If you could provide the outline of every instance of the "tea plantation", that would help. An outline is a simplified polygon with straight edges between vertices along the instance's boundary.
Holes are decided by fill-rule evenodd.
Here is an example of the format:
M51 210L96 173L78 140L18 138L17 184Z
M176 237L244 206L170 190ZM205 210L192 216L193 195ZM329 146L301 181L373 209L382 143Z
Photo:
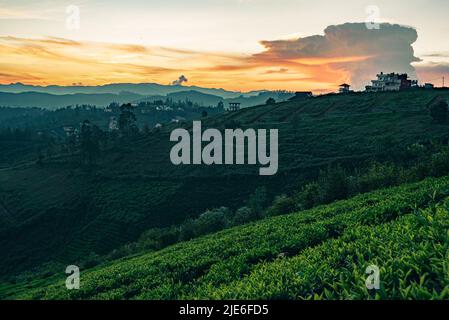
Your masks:
M337 164L351 170L361 168L370 161L408 162L409 156L395 159L407 146L446 143L449 138L449 125L433 123L428 106L437 98L449 99L449 91L436 89L388 93L332 95L242 109L240 111L202 118L203 127L223 128L274 128L279 130L279 171L275 177L259 177L258 166L174 166L168 157L173 144L169 140L170 131L176 127L191 128L191 122L166 125L157 132L143 133L128 141L121 141L104 148L95 166L88 173L80 169L78 156L68 154L56 154L36 164L40 145L30 143L22 148L7 151L8 144L3 144L5 157L10 161L19 153L18 164L0 169L0 279L13 277L50 263L73 264L90 255L105 255L118 248L139 239L140 235L151 228L165 228L180 224L191 218L196 218L205 210L224 206L235 210L243 206L250 196L260 186L266 187L271 198L284 194L290 194L317 178L321 169ZM429 176L425 171L420 178Z
M270 218L172 246L156 252L142 254L122 259L87 270L81 270L81 290L66 290L63 275L8 286L0 285L0 296L5 298L60 299L412 299L449 299L448 249L449 251L449 176L368 193L346 200L288 215ZM369 291L366 287L366 268L370 265L377 265L380 270L380 290Z

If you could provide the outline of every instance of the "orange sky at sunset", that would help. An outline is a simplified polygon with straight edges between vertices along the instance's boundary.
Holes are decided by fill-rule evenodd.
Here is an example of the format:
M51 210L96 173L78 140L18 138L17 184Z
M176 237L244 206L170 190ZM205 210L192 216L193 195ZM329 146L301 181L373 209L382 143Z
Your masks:
M182 74L188 78L187 87L192 85L242 91L259 90L310 90L318 93L336 91L342 82L348 82L357 90L363 89L379 72L405 72L422 83L428 81L439 85L443 76L449 77L449 45L445 36L449 31L445 18L449 3L445 0L376 1L379 16L372 18L367 10L372 4L369 0L347 0L345 7L338 2L317 0L312 3L296 0L229 0L153 1L131 0L125 2L114 0L47 0L41 1L13 0L0 0L0 84L19 82L37 85L95 85L124 82L170 84ZM79 27L75 29L67 28L72 6L79 10ZM380 29L371 29L366 26L367 19L376 19L381 25Z
M340 62L359 61L364 57L286 59L274 61L267 61L243 54L226 54L180 50L157 47L146 47L138 45L128 45L88 42L80 42L57 38L33 39L10 37L0 37L0 63L3 67L0 76L0 83L22 82L27 84L44 85L54 84L63 85L79 84L93 85L122 82L154 82L168 84L182 74L186 74L189 79L188 84L209 87L224 87L231 90L282 89L288 88L292 89L323 90L337 86L341 82L347 80L349 76L331 67L333 63ZM26 72L22 69L26 64Z

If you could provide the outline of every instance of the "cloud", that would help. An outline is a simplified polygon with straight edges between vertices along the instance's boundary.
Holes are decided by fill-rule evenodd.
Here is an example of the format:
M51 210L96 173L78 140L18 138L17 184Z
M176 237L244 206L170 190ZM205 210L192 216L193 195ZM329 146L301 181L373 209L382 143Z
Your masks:
M352 83L355 88L362 88L381 71L388 72L406 72L415 77L415 69L412 63L421 61L414 54L412 45L417 39L417 32L413 28L385 23L381 25L379 30L368 30L364 23L350 23L326 27L323 35L316 35L295 39L288 39L260 42L266 50L251 55L210 52L140 45L77 41L51 37L36 39L9 37L0 37L0 66L3 74L0 78L0 82L7 83L12 79L33 84L68 84L81 82L87 85L102 84L114 82L154 82L181 85L187 83L187 78L178 74L187 74L195 81L188 81L193 85L209 87L222 87L229 90L286 89L290 90L324 92L335 91L342 82ZM434 66L419 66L419 75L424 74L427 78L440 71Z
M449 63L443 62L428 62L424 63L415 65L416 70L418 75L421 82L428 82L433 83L439 87L441 85L443 76L449 81Z
M430 53L422 55L424 57L432 57L436 58L434 57L441 58L449 58L449 52L432 52L434 53Z
M277 74L275 73L280 74L287 73L288 71L288 69L286 68L279 68L277 69L271 69L264 72L266 74Z
M181 75L178 79L172 82L171 85L176 86L181 86L184 82L188 82L188 79L183 75Z
M412 45L417 39L417 32L414 28L385 23L381 24L379 29L369 30L364 23L348 23L341 25L330 26L326 28L323 35L317 35L291 40L262 41L261 43L267 50L256 55L252 58L260 63L274 63L295 66L308 72L314 74L327 70L329 76L334 77L334 81L347 81L360 88L381 71L392 72L407 72L413 77L417 77L412 63L421 60L414 56L414 51Z

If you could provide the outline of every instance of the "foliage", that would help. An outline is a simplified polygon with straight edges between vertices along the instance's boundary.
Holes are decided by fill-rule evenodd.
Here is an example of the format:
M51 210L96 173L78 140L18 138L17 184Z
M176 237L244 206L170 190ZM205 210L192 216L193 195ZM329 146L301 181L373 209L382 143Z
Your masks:
M118 124L120 132L126 136L130 136L136 134L138 130L136 123L137 119L133 111L134 107L130 104L123 104L120 108L121 112L119 118Z
M270 97L270 98L267 99L266 102L267 105L275 104L276 103L275 99Z
M313 209L271 218L172 246L162 250L116 261L83 272L82 290L70 291L65 289L63 280L50 279L43 288L40 282L26 291L22 290L20 282L14 286L17 293L16 298L51 299L373 299L448 299L449 281L447 275L446 262L449 243L447 238L449 211L449 178L445 177L378 191ZM365 268L373 264L378 265L381 273L381 290L374 292L368 291L365 286ZM2 292L11 292L13 288L9 287Z
M430 110L430 115L435 123L446 123L448 119L449 115L448 105L446 101L441 100L431 105Z
M52 261L81 262L91 251L103 257L115 249L125 248L123 255L139 253L139 236L147 230L153 229L178 235L178 240L196 238L194 221L208 209L225 206L234 212L243 206L251 207L251 216L246 209L230 217L226 226L262 219L269 210L271 200L283 194L286 203L294 203L294 207L304 209L382 187L416 181L431 176L447 175L447 158L444 149L449 136L449 127L432 123L429 119L429 103L439 96L448 95L440 90L418 90L404 92L343 95L325 95L315 98L254 107L217 116L215 108L196 108L194 104L160 101L139 103L133 110L139 128L146 124L151 128L157 123L163 123L162 127L122 139L117 131L106 132L110 117L119 118L120 105L112 106L111 112L91 106L76 106L55 111L14 109L0 110L0 249L0 266L3 278ZM279 171L275 177L259 177L258 166L172 166L168 156L172 144L168 138L172 129L181 126L191 131L191 119L201 120L203 127L232 128L279 129ZM79 136L67 137L62 128L68 126L79 131L81 123L86 119L103 131L105 139L99 143L100 152L95 159L95 172L89 175L80 166ZM249 205L248 199L257 187L265 187L267 201L262 205ZM281 200L273 214L291 210ZM186 118L184 123L170 123L177 115ZM210 114L207 118L200 119L204 109ZM368 172L373 163L378 163L378 168ZM146 250L158 250L149 245ZM187 227L190 218L192 228ZM170 242L158 241L159 245Z

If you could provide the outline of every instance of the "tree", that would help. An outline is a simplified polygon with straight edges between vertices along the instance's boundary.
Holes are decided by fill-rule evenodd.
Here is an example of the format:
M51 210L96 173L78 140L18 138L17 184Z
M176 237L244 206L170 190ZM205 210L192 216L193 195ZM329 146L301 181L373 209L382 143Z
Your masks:
M285 195L280 195L282 196L277 196L270 207L265 212L266 216L274 216L286 214L294 212L297 208L297 205L292 197L289 197Z
M344 199L348 196L349 187L348 178L345 170L339 165L335 166L330 166L324 171L320 171L320 175L318 181L320 188L320 195L322 203L327 203L331 202L335 200Z
M273 104L277 103L276 102L274 98L270 97L270 98L266 100L266 104L268 105Z
M268 205L268 197L267 190L266 188L262 186L263 187L258 187L250 197L248 200L247 205L251 210L255 218L262 217L263 215L263 211Z
M218 101L217 108L219 111L223 111L224 109L224 105L223 101L220 101L219 103Z
M143 131L145 135L149 135L151 132L151 130L148 124L146 122L143 128Z
M205 110L203 110L202 113L202 117L205 118L208 116L208 112Z
M135 115L133 112L133 106L130 104L123 104L120 108L121 112L119 118L119 129L122 134L128 136L132 135L138 132L138 129L136 123L137 120Z
M253 219L253 215L251 210L250 208L245 206L240 208L236 211L234 216L233 219L233 225L240 225L249 222Z
M100 142L99 144L101 130L96 126L91 125L90 121L85 120L82 125L81 129L80 140L80 148L82 160L85 163L90 164L95 163L96 159L99 154L100 150Z
M230 210L226 207L216 208L217 209L208 210L201 214L195 221L195 232L196 236L202 235L215 232L221 230L225 228L229 225L229 221L232 214Z
M448 109L448 105L445 101L441 100L431 105L430 110L430 114L434 122L439 123L446 123L448 119L449 113Z
M299 128L301 122L301 118L297 111L293 116L291 122L293 129L294 134L294 138L296 139L298 138Z

